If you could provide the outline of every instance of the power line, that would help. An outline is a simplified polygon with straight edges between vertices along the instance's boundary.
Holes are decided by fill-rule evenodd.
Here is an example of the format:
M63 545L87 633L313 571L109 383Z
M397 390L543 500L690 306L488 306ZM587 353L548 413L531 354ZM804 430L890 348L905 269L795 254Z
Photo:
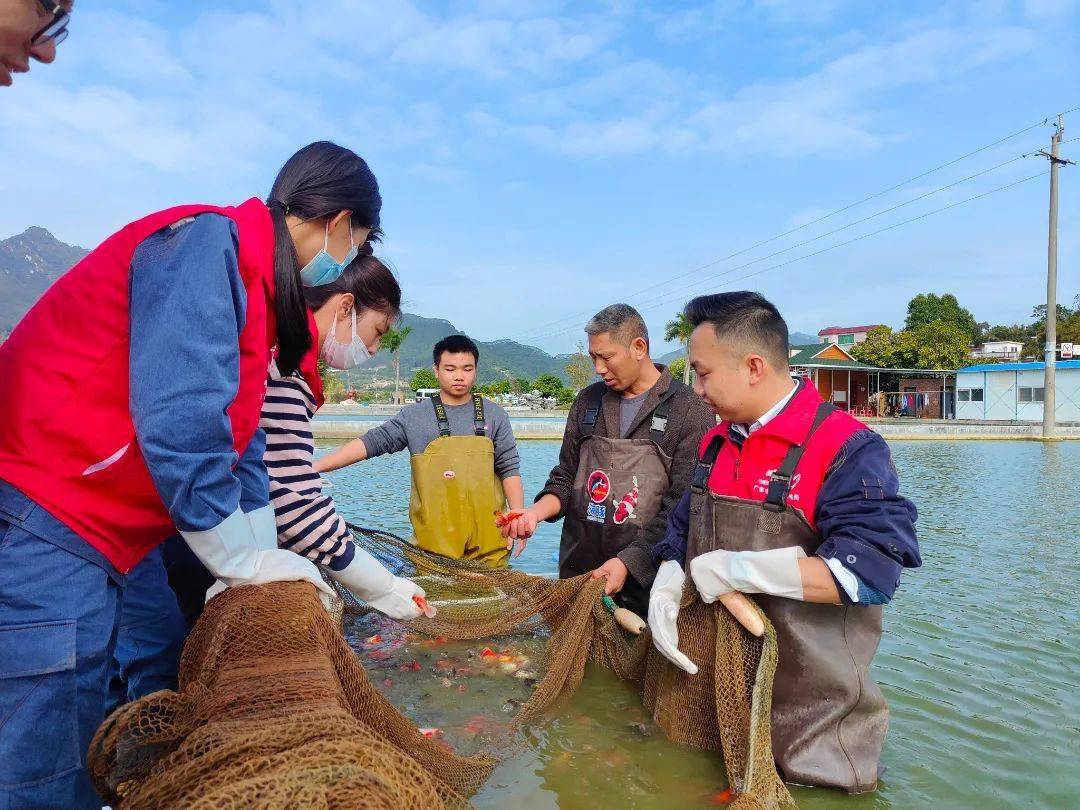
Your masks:
M672 281L690 276L783 238L831 218L965 160L1048 123L1052 117L1047 117L1042 120L909 178L828 213L811 221L765 239L747 247L674 276L669 277L663 281L638 290L634 295L639 295L657 288L665 286ZM541 325L522 339L533 340L566 331L561 329L549 333L542 330L569 321L576 321L593 313L582 312L576 314L559 318ZM1080 110L1080 106L1064 111L1061 115Z
M1035 153L1025 153L973 174L848 223L839 227L728 269L720 273L708 276L707 280L714 281L725 276L739 271L818 241L930 197L1029 157ZM702 281L696 281L668 291L664 295L698 285ZM576 324L538 336L547 337L559 334L577 325ZM668 286L666 284L654 285L651 289L661 286Z
M808 259L924 219L962 205L1009 189L1043 176L1049 173L1044 171L930 211L917 216L847 240L795 258L769 266L730 280L732 282L746 279ZM658 301L644 307L639 311L648 311L663 306L668 306L675 298L667 300ZM576 325L549 334L553 336L576 329ZM704 279L680 289L690 289L711 279ZM680 290L676 290L667 295L672 295Z

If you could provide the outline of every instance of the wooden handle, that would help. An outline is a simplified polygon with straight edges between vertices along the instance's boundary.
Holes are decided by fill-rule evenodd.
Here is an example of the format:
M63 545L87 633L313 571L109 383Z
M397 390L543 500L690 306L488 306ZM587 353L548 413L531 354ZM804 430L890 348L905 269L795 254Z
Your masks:
M643 632L647 625L645 621L635 613L625 608L616 607L613 612L613 616L617 623L629 632L635 635L639 635Z
M748 597L738 591L719 596L719 599L736 620L750 633L756 637L761 637L764 632L764 624L762 619L755 607Z

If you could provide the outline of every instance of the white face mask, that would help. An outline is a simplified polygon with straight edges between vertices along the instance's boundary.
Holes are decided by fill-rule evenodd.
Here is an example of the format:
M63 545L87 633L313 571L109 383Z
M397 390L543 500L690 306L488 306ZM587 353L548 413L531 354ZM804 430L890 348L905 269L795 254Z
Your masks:
M320 356L330 367L340 370L345 370L353 368L364 362L371 356L367 347L357 334L357 323L356 306L351 310L352 320L352 336L349 343L342 343L336 339L336 329L338 321L336 313L334 323L325 340L321 349Z

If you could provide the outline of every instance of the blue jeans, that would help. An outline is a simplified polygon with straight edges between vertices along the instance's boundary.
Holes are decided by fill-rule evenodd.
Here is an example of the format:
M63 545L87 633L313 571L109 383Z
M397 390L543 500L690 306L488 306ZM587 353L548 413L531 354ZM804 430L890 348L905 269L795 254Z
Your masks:
M19 491L0 480L0 810L31 808L101 808L101 803L86 772L86 751L104 716L105 687L120 615L123 578L97 551Z
M169 584L162 558L162 546L154 548L127 576L123 594L121 615L106 703L106 716L122 704L163 689L175 689L181 651L188 629Z

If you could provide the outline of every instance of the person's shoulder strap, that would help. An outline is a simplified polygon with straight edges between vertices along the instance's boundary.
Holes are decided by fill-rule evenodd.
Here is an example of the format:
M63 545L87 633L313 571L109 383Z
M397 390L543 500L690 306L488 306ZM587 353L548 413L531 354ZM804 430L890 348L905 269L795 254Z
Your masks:
M474 410L474 433L478 436L486 436L486 426L484 406L482 395L478 393L474 393L472 398Z
M813 421L806 436L800 444L794 445L789 449L779 468L770 474L770 481L763 507L771 511L781 512L786 509L787 500L792 478L805 451L807 444L828 416L837 410L836 406L823 401L818 407Z
M666 431L671 402L682 383L673 379L667 390L660 396L658 404L653 410L650 429L650 438L655 444L660 444Z
M693 492L700 494L705 492L712 470L725 439L721 432L717 432L710 441L698 462L692 478L691 488Z
M589 403L584 418L583 425L580 435L584 438L592 435L602 408L603 398L605 391L604 387L600 386Z
M440 396L437 394L431 398L434 408L440 437L449 437L451 434L450 426L446 410Z

